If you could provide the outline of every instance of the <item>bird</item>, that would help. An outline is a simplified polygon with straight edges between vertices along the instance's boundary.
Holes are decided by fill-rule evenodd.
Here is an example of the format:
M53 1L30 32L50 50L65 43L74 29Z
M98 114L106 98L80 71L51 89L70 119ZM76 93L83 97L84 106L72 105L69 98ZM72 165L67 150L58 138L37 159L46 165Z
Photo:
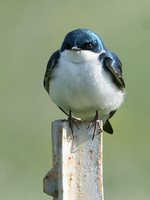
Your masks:
M97 128L100 132L104 131L111 134L113 133L113 129L111 124L109 120L123 103L125 98L125 83L122 74L122 64L120 60L116 54L112 51L107 48L99 35L89 29L79 28L67 33L62 43L61 47L52 54L47 64L46 71L44 77L44 87L49 95L52 101L68 116L69 125L73 135L73 123L77 124L77 120L85 121L89 122L90 126L94 123L94 130L92 139L94 139Z

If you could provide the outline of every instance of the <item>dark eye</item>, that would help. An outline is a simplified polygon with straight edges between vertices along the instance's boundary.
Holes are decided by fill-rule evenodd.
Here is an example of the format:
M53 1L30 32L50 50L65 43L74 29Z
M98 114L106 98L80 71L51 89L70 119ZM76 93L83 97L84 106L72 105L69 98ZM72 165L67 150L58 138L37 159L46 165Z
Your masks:
M70 50L72 48L70 44L69 43L65 43L65 49Z
M84 43L80 48L84 50L91 50L94 46L94 44L90 42L86 43Z

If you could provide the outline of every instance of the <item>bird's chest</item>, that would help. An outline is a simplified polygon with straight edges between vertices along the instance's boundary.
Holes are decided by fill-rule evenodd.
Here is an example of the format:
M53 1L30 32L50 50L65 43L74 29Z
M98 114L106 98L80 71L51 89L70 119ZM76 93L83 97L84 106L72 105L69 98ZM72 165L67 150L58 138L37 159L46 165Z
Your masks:
M88 92L93 90L98 83L99 82L98 73L100 76L100 67L96 66L95 65L95 64L91 62L92 63L85 62L87 63L82 63L78 64L74 63L66 63L66 65L61 65L59 69L58 70L58 75L62 84L64 84L64 90L72 96L78 96L79 98L79 95L83 96L87 94ZM99 68L99 72L98 69L95 68Z
M97 61L98 62L91 61L80 63L74 63L63 60L63 62L60 61L55 69L53 78L50 84L50 95L53 101L59 106L66 110L70 109L75 111L88 110L103 109L108 108L109 104L111 103L110 99L115 102L115 92L117 92L116 87L114 87L110 77L104 70L101 65L101 63Z
M97 85L101 85L100 82L100 74L101 68L97 65L99 64L94 64L94 62L76 63L67 62L63 62L58 64L56 68L54 73L54 77L50 84L50 93L52 96L53 100L55 99L56 100L61 99L65 104L65 101L68 105L72 103L70 102L80 101L80 103L84 102L84 103L89 99L93 92L95 93L96 91Z

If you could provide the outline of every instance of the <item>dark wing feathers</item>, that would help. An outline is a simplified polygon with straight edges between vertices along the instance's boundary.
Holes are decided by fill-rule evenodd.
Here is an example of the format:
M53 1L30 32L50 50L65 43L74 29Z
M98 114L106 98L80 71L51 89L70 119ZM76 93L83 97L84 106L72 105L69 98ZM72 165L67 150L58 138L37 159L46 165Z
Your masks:
M103 64L104 69L110 73L112 77L113 82L121 89L123 90L125 88L125 84L122 76L122 66L121 62L115 53L114 53L110 51L107 52L102 54L104 55L100 57L100 58Z
M99 59L103 65L103 68L111 75L112 79L112 80L116 85L119 89L124 90L125 86L125 85L122 75L122 66L121 62L115 53L114 53L110 51L106 51L106 52L101 54L99 58ZM113 133L113 129L109 121L109 120L113 115L116 111L117 110L110 112L110 114L109 119L107 119L103 127L104 131L105 131L111 134Z
M46 73L45 71L44 82L43 80L44 87L49 94L49 83L52 76L52 73L53 69L56 65L60 56L60 53L58 49L57 51L53 53L49 60L47 64Z

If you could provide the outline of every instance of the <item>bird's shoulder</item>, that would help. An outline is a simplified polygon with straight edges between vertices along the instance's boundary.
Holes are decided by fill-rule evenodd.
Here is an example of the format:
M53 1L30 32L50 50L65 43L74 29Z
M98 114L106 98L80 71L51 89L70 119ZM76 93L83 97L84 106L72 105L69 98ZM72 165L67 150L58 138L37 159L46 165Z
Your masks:
M60 50L55 51L52 55L51 55L49 60L47 64L46 71L44 77L44 82L43 80L44 87L49 94L49 84L51 77L52 79L52 74L53 70L58 62L58 61L60 57Z
M116 54L114 52L110 51L106 51L106 52L101 54L99 57L100 62L101 62L104 69L106 71L111 75L113 81L117 86L118 87L123 90L125 87L125 83L122 76L122 64L120 60Z

